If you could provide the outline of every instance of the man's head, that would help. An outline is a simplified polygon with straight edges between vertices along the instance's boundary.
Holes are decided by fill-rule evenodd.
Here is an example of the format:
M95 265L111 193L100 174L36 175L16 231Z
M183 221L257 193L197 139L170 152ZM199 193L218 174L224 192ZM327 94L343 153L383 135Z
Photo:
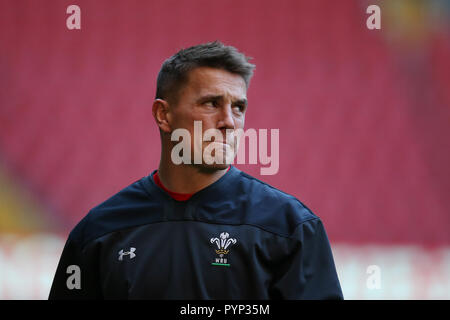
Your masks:
M224 152L237 152L235 139L225 144L226 134L243 128L247 103L246 93L254 70L254 65L249 63L248 58L231 46L226 46L219 42L212 42L191 47L180 51L164 62L158 77L156 98L153 104L153 114L161 132L163 151L168 152L177 142L171 141L171 134L177 129L186 129L191 135L191 159L194 160L194 148L201 149L201 154L210 145L217 149L219 143L224 148ZM214 142L207 141L203 142L194 141L194 138L203 138L194 135L194 121L201 121L202 126L201 135L208 129L215 129L222 133L223 139L213 138ZM230 163L218 164L206 164L202 161L199 167L211 169L222 169L227 167Z
M227 46L218 41L206 43L194 46L181 50L168 59L164 62L158 75L156 95L155 99L160 99L168 101L175 104L177 103L179 90L187 83L189 72L198 67L208 67L225 70L232 73L240 75L244 80L248 89L253 72L255 66L247 61L250 59L231 46Z

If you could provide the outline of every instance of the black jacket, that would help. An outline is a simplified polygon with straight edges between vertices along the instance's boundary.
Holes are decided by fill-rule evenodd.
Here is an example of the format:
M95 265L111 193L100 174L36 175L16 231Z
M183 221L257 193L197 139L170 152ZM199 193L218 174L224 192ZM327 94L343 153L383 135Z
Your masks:
M322 221L297 199L274 188L246 174L232 166L229 171L216 182L193 195L189 200L181 202L173 199L154 183L152 174L137 181L90 211L71 232L63 251L50 292L49 299L343 299L328 239Z

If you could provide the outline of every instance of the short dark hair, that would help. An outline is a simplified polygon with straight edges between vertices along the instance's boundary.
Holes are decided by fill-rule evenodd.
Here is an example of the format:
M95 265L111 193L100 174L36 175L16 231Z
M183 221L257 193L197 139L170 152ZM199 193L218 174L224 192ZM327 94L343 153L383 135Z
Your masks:
M190 47L179 51L171 57L164 61L157 77L157 82L156 99L167 99L171 96L177 102L179 90L188 78L188 73L195 68L200 67L211 67L225 70L240 75L244 80L248 89L255 65L248 62L252 57L247 57L232 46L227 46L218 41L214 41Z

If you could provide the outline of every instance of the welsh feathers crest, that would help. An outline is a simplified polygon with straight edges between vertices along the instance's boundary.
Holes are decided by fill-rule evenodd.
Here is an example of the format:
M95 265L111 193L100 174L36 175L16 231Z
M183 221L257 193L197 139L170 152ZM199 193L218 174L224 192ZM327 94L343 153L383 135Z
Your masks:
M222 232L220 235L220 239L218 238L212 238L210 239L210 243L215 243L217 246L216 253L220 255L220 257L223 257L223 255L228 254L229 250L226 249L231 245L237 243L237 240L233 238L229 238L229 234L226 232Z

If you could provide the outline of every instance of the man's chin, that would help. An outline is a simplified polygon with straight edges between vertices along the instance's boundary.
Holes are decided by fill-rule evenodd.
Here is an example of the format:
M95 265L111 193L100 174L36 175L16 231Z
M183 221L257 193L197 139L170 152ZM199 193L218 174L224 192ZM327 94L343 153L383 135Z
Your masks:
M225 164L227 163L221 164L215 164L217 163L209 164L204 163L202 164L198 164L194 165L202 172L209 173L217 172L216 171L228 169L228 168L231 164L232 163Z

